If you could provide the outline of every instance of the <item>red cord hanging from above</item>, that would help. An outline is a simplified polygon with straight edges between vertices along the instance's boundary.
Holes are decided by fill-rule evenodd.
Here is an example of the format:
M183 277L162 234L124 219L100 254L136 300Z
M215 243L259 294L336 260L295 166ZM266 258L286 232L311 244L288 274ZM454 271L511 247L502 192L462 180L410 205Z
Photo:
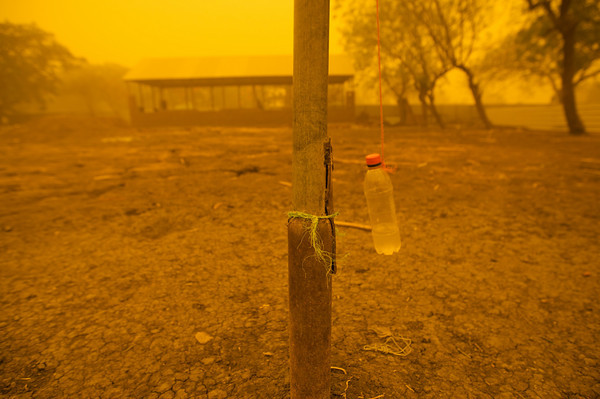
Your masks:
M384 155L384 130L383 107L382 84L381 59L380 29L379 6L379 0L376 0L376 10L377 32L377 39L378 61L379 83L379 94L380 116L381 143L381 156L382 168L388 172L393 173L393 169L386 166Z

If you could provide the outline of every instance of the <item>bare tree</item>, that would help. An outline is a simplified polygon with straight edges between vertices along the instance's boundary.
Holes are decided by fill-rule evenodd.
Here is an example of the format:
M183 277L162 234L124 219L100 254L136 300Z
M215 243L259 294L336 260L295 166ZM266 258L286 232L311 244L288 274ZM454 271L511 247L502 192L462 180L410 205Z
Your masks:
M467 77L469 85L479 117L486 128L491 128L492 124L487 115L482 100L482 90L475 73L473 55L480 32L484 28L483 23L486 14L482 0L431 0L423 1L411 0L415 5L415 12L433 43L437 55L443 64L463 71Z
M529 30L535 30L539 26L546 26L546 31L539 32L539 40L547 35L558 34L563 48L556 49L554 58L555 68L550 67L549 78L556 74L560 75L560 86L555 82L553 86L558 93L563 107L570 134L575 135L585 134L585 128L577 110L575 94L575 87L584 80L600 74L600 68L592 69L596 60L600 59L600 48L598 44L600 37L600 6L597 0L555 0L526 0L529 8L532 12L540 12L542 17L534 21ZM540 51L535 51L535 47L529 47L534 53L540 55Z
M478 78L474 54L480 45L481 33L485 28L485 20L490 14L487 9L488 5L482 0L388 0L381 2L382 49L385 56L400 61L399 65L408 73L426 115L425 110L430 110L439 125L443 127L443 122L435 106L435 87L440 78L452 69L459 69L466 75L479 117L486 128L493 127L483 106L481 82ZM351 12L345 13L351 28L345 32L349 50L359 59L364 58L366 52L373 51L375 44L372 25L365 24L368 18L374 18L371 12L364 13L364 7L357 6L358 0L349 3ZM389 87L395 86L392 81Z
M381 43L383 78L385 83L395 95L402 114L402 109L406 109L408 94L414 89L421 103L423 118L423 124L427 124L427 115L430 110L439 126L444 127L443 121L435 106L434 89L440 78L450 69L441 58L436 57L434 44L428 37L424 27L415 17L415 8L416 0L406 1L391 0L381 2ZM344 4L342 14L348 24L345 30L346 48L354 56L356 68L363 71L377 71L377 42L374 7L368 8L365 13L365 1L355 0Z
M400 61L400 65L408 72L421 104L424 124L427 124L427 110L431 111L437 124L443 129L445 125L435 105L435 87L439 80L449 71L450 67L441 57L436 57L434 53L434 42L427 36L424 25L414 17L418 2L414 0L403 2L397 1L389 2L386 17L382 22L386 22L384 31L386 39L382 46L391 57Z
M415 118L409 103L408 98L410 91L410 75L404 66L401 64L393 68L386 68L382 73L382 79L395 96L398 107L400 118L399 124L404 125L409 124L409 120L413 123L415 122Z

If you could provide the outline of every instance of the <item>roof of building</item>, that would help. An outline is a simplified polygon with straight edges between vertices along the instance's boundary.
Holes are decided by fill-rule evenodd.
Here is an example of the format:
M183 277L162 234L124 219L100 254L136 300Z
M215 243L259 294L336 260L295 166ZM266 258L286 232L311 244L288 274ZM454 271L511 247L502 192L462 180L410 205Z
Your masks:
M292 84L293 56L245 56L223 57L181 58L156 58L143 60L127 73L124 79L130 82L142 83L155 86L192 86L263 84ZM343 55L330 55L329 63L330 83L341 83L353 77L354 71L351 58Z

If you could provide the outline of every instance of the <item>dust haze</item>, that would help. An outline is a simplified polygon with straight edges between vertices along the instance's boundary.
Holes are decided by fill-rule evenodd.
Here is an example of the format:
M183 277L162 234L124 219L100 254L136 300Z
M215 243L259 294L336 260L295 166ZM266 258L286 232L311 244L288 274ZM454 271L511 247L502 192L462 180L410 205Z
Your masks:
M0 396L10 398L289 398L288 212L293 210L294 101L307 101L294 96L294 2L253 1L145 3L110 0L98 6L86 2L29 0L0 5L0 298ZM599 225L600 209L600 6L593 0L512 0L504 3L475 0L337 0L330 3L328 105L312 110L316 116L326 113L334 167L330 177L335 200L337 271L332 277L331 397L357 398L524 397L599 397L600 391ZM363 189L366 155L384 151L391 179L402 246L397 254L386 256L375 253Z

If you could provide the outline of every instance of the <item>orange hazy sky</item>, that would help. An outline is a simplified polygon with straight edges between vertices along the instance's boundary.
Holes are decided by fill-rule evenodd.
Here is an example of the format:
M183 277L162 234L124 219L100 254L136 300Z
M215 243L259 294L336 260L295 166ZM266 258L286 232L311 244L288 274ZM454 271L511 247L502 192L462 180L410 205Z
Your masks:
M267 55L292 54L293 38L293 0L173 0L169 1L147 0L12 0L0 0L0 19L15 23L35 23L41 28L54 34L58 41L67 47L77 56L84 57L93 63L115 62L127 66L132 66L142 58L153 57L178 57L240 55ZM332 18L330 30L330 53L343 53L335 22Z
M57 40L71 50L74 55L85 58L92 63L114 62L130 68L145 57L180 57L246 55L274 55L293 54L293 14L294 0L107 0L0 0L0 19L15 23L35 23L41 28L54 34ZM437 102L468 103L473 101L461 74L450 74L440 84ZM502 32L511 16L508 5L522 7L523 0L504 0L495 4L495 28L489 32ZM331 16L330 21L330 54L344 53L339 27L341 21ZM509 94L509 89L502 84L493 100L512 102L515 98L524 99ZM549 94L546 88L538 96L529 90L526 97L535 102L543 101ZM376 101L375 90L372 94L371 103ZM494 95L493 90L488 90L486 95Z

